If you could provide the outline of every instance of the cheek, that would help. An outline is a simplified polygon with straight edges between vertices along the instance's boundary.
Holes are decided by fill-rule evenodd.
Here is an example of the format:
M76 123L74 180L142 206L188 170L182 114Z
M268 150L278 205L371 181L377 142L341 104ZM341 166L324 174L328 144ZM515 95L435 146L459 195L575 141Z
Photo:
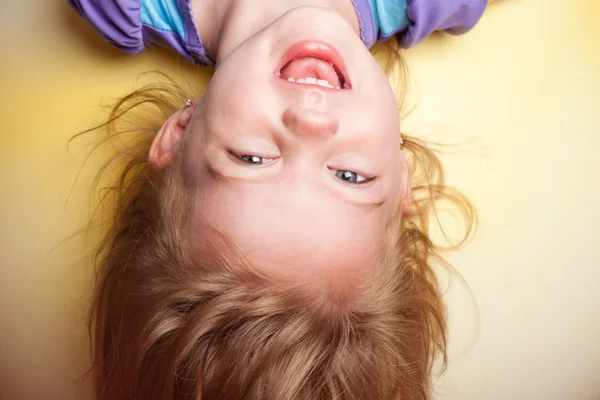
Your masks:
M245 80L235 77L229 83L216 85L208 95L205 117L208 130L215 132L219 135L234 136L253 134L260 129L266 119L278 118L277 114L279 102L274 92L268 85L268 81L249 78Z
M209 100L214 103L210 111L213 113L222 113L225 109L228 116L234 115L237 119L244 114L250 109L258 107L266 99L265 90L269 84L268 79L272 76L272 71L267 69L266 65L254 52L248 56L247 51L241 51L233 57L229 59L219 67L211 79L207 92Z
M220 121L219 120L235 115L238 119L245 109L249 102L251 89L247 83L224 79L224 82L212 86L206 93L205 98L207 104L205 118L212 125Z

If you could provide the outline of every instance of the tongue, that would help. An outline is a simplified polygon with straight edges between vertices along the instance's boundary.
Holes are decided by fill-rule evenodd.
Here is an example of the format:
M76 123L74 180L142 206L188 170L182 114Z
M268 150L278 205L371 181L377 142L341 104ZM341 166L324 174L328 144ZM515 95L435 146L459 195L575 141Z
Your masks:
M333 87L341 87L341 82L332 64L326 61L313 57L305 57L303 58L295 59L281 70L281 78L286 80L292 77L294 80L305 79L309 77L328 81Z

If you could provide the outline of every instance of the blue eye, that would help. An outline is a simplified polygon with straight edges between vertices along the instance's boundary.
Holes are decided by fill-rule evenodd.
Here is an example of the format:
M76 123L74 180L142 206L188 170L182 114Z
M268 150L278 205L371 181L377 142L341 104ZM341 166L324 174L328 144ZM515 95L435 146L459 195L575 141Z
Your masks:
M238 157L242 162L253 165L260 165L269 163L272 159L251 155L240 155L242 156L238 156Z
M371 180L371 179L366 178L355 172L342 170L334 170L334 175L340 180L350 184L362 184L367 182Z

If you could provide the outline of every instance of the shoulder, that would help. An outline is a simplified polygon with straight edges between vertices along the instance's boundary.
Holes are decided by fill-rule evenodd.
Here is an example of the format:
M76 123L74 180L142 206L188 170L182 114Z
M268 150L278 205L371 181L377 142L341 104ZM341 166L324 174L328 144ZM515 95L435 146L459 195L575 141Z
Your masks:
M395 36L403 47L408 48L414 46L435 31L440 30L457 35L468 31L480 20L489 0L353 0L361 28L361 36L365 44L369 47L382 40Z
M410 21L410 25L404 36L399 38L403 47L411 47L424 39L434 31L441 30L451 34L457 35L465 33L474 27L481 17L487 5L488 0L408 0L408 5L406 9L407 15Z
M68 0L69 4L94 27L103 38L112 45L129 54L139 54L149 47L165 47L170 48L191 61L202 64L208 64L212 63L205 50L193 20L189 0Z
M101 36L107 41L118 48L130 54L136 54L142 52L146 47L143 40L141 16L141 0L68 0L69 4L96 29Z

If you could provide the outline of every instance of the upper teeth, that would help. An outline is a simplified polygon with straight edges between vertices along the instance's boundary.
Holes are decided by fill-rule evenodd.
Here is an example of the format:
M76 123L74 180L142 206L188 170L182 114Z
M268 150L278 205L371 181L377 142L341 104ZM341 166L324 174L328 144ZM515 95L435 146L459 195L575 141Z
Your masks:
M290 77L287 81L303 84L308 84L317 85L333 89L340 89L340 87L335 87L332 85L326 80L317 79L312 77L303 78L296 80L294 78Z

